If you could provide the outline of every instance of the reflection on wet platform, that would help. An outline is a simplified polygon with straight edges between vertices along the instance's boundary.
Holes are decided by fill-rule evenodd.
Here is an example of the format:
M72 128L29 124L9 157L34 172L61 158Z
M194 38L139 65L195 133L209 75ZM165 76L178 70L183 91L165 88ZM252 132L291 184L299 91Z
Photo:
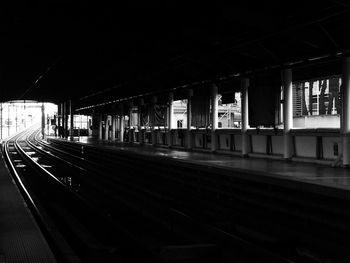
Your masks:
M103 141L90 137L80 137L78 143L92 145L99 147L104 147L115 150L132 152L136 154L151 155L167 158L171 158L186 163L191 163L231 170L232 172L239 171L260 175L303 182L342 189L350 190L350 170L336 167L331 167L324 165L319 165L301 162L288 162L281 160L277 160L258 158L240 158L242 157L206 152L197 152L166 148L135 144L123 144L109 141Z

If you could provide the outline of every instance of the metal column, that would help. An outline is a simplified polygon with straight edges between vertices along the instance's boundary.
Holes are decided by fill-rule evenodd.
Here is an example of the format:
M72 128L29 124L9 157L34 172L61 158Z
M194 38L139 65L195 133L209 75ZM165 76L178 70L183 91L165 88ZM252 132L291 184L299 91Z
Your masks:
M65 116L66 111L65 106L65 102L64 102L60 105L62 105L62 138L65 138L66 122L66 114Z
M59 136L63 138L64 136L64 125L65 121L64 112L64 103L59 104L61 105L60 108L60 113L61 119L59 132Z
M342 111L341 126L342 144L343 166L350 166L350 57L345 57L347 58L343 58L342 73L342 92L343 96L342 101Z
M217 149L217 145L216 130L218 127L218 88L214 83L211 88L211 100L212 116L212 120L211 139L211 150L214 151Z
M115 141L116 124L116 116L114 115L112 115L111 120L112 129L111 134L111 140L114 141Z
M42 103L41 110L41 132L43 139L45 136L45 108L44 103Z
M69 105L70 121L70 137L72 141L73 139L73 137L74 133L73 135L74 124L74 120L73 107L72 102L73 101L69 100Z
M129 143L133 143L133 131L132 129L133 125L132 127L133 121L132 123L133 107L133 103L130 103L129 112L129 132L128 130L129 134L128 139Z
M124 117L123 115L119 117L120 121L120 135L119 139L120 137L120 142L124 142Z
M66 102L64 102L64 123L65 121L64 126L64 138L68 138L68 106Z
M284 136L284 153L283 155L284 159L289 159L291 158L293 154L292 141L292 137L290 133L290 132L293 127L293 105L292 82L292 70L290 69L284 69L282 73L283 75L283 83L284 93L283 114L284 132L283 130Z
M153 115L151 119L152 121L151 125L150 123L151 135L152 145L155 146L156 144L156 136L154 122L154 117ZM152 99L152 105L154 105L157 101L157 97L155 96L153 96Z
M109 140L109 117L107 114L105 117L105 123L104 138L102 139L106 140Z
M57 120L56 127L58 128L56 128L58 132L58 137L60 137L61 123L61 104L58 104Z
M249 138L247 132L247 131L249 127L249 115L248 100L249 92L248 94L249 83L249 79L247 78L242 78L241 81L241 91L242 89L241 98L241 123L242 143L242 156L245 157L248 155L249 151Z
M174 114L173 107L174 95L171 91L171 93L169 93L168 104L169 102L168 111L168 126L167 139L167 143L170 148L172 145L172 129L174 129L173 125L172 124Z
M140 99L138 109L138 123L139 137L139 141L142 145L144 142L144 137L142 129L142 107L144 104L144 100L142 99Z
M187 138L186 147L187 149L191 149L192 147L192 136L191 132L192 110L192 104L191 102L193 94L193 90L191 89L189 89L187 95Z
M116 115L116 139L118 139L119 141L120 137L120 116L118 115Z
M101 140L102 140L103 128L103 115L101 114L99 114L99 119L98 134L98 139Z

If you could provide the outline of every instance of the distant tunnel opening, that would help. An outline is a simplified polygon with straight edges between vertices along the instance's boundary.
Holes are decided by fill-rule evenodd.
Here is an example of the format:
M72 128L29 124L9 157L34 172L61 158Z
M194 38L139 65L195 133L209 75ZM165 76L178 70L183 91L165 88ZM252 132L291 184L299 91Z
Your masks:
M57 105L52 103L23 100L18 100L14 101L11 101L0 103L0 139L4 139L33 125L40 125L42 121L42 106L44 106L45 126L46 130L48 130L44 132L52 133L54 127L50 124L51 120L55 120L55 116L57 116Z

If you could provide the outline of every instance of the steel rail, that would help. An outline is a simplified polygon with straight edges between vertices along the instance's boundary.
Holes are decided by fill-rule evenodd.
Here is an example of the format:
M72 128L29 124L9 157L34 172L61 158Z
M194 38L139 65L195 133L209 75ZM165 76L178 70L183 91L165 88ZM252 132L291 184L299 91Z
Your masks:
M290 207L286 205L284 206L282 202L276 213L283 212L287 212L299 218L299 223L302 223L304 227L298 230L298 225L288 228L289 224L285 225L287 228L288 232L293 233L292 236L297 237L302 235L305 236L309 239L314 240L318 237L319 231L312 230L309 235L313 235L307 237L303 231L308 230L304 228L306 223L309 228L314 228L315 222L317 226L322 226L321 231L326 238L328 236L332 238L327 240L329 244L333 245L335 244L339 244L339 251L340 253L342 248L344 252L344 249L345 239L349 240L344 233L344 231L348 232L348 224L343 222L349 218L349 213L347 207L344 207L345 203L339 204L340 200L329 200L333 205L328 204L325 208L324 202L321 207L319 203L324 199L319 200L314 198L320 198L311 192L309 198L311 197L312 201L308 200L306 203L302 196L295 199L294 192L299 191L303 192L303 189L298 189L293 191L291 197L290 192L284 194L283 196L279 197L279 192L274 194L269 194L271 188L269 185L266 192L271 198L281 198L277 200L285 200L288 204L292 201L293 205L303 205L302 207L303 214L294 213L301 210L297 207ZM265 201L261 202L262 198L261 198L259 203L254 202L257 206L263 204L266 209L270 208L264 205ZM322 213L331 213L325 219L322 215ZM78 155L79 152L80 143L79 146L74 146ZM136 161L130 162L131 168L135 166ZM259 194L263 189L257 192L255 191L260 189L253 189L255 194ZM71 145L73 144L63 141L61 142L65 145ZM225 189L224 195L229 195L228 189ZM154 168L148 167L151 171L155 170L156 166L152 166ZM163 172L165 173L162 176L166 175L166 168L164 166ZM335 238L339 240L333 244L332 243ZM338 211L342 207L347 210ZM284 192L283 187L278 191ZM112 156L109 152L106 156ZM320 242L326 241L326 239L323 241L321 237ZM237 193L239 198L240 193L241 192ZM97 156L101 157L101 153ZM131 153L129 157L133 157ZM239 200L243 201L246 199L241 199ZM259 199L255 199L253 200L259 201ZM146 159L151 161L151 158ZM334 204L337 207L333 207ZM340 218L337 216L343 216ZM244 184L243 186L243 187L245 191ZM167 169L169 169L168 165ZM295 212L294 208L296 208ZM324 251L328 251L327 249Z
M285 262L293 262L291 261L286 259L279 255L275 254L274 253L256 245L246 240L242 239L242 238L231 233L229 233L217 227L212 226L201 222L202 227L204 227L212 232L215 232L225 239L228 240L234 241L238 243L244 244L245 246L249 246L251 250L262 253L266 255L268 254L273 258L278 259ZM184 212L174 208L170 208L173 214L184 217L193 222L195 221L194 219ZM84 159L76 155L74 155L66 151L61 150L45 144L39 142L43 147L47 147L49 149L58 151L61 153L65 153L70 156L73 156L78 159L84 160Z
M68 198L74 197L74 203L78 202L83 205L83 207L87 208L87 214L89 210L90 211L94 211L100 218L101 213L95 209L97 207L92 207L88 202L74 191L68 187L55 176L36 161L25 151L23 146L21 146L21 142L26 144L29 148L42 156L38 151L38 149L34 147L30 144L28 144L29 138L33 133L33 130L28 130L15 137L11 140L13 141L13 146L25 163L29 167L38 172L37 174L41 174L40 178L48 181L53 190L54 188L63 193L69 194ZM68 253L69 258L60 258L61 261L68 262L81 262L81 256L78 258L75 253L71 249ZM81 246L89 245L89 243L84 243L84 235L82 235L76 238L83 238ZM45 219L42 218L41 221L45 227ZM20 180L20 176L15 168L14 170L17 174L17 175ZM30 195L30 191L26 190L29 197ZM21 184L25 187L25 185L21 180ZM37 208L38 213L40 214L40 210ZM32 198L33 204L35 204L35 200L34 202ZM53 242L54 246L57 243ZM98 246L94 249L99 249ZM72 205L68 203L71 208ZM107 254L105 255L108 257L110 256ZM11 160L10 158L10 163L12 163ZM48 156L51 158L53 156ZM81 209L79 207L79 212ZM103 219L101 217L99 220ZM21 139L25 137L25 139ZM54 184L50 183L54 182Z
M66 262L79 262L74 254L70 250L67 246L64 240L61 236L56 233L46 222L47 218L44 218L41 212L26 186L22 180L17 170L14 165L13 159L11 158L10 153L9 144L12 143L14 148L19 155L18 149L16 148L16 144L21 137L28 135L28 131L26 131L17 133L9 137L3 142L2 149L3 153L3 157L5 164L9 170L22 196L33 216L36 222L49 245L56 259L60 261L64 260ZM59 245L57 239L61 240ZM69 257L64 253L68 253L70 255ZM66 251L62 252L62 247ZM24 157L18 156L22 159Z

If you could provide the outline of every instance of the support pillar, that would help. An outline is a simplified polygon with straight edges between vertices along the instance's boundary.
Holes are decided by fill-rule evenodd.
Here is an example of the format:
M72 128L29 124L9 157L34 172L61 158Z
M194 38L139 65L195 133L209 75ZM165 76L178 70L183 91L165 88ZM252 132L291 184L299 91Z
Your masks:
M7 116L8 114L7 119L10 120L10 103L8 103L7 106ZM8 137L9 135L10 137L10 126L7 126ZM31 123L32 125L32 122Z
M42 103L41 110L41 132L43 139L45 136L45 108L44 103Z
M129 136L128 136L129 138L128 139L129 143L133 143L133 131L132 129L133 127L132 117L133 113L132 115L133 111L133 103L130 103L129 112Z
M187 95L187 135L186 140L187 138L186 147L188 149L192 149L192 137L191 130L192 112L192 103L193 90L191 89L189 89Z
M120 140L120 117L118 114L116 117L116 139Z
M350 57L345 57L347 58L343 58L342 73L342 111L341 126L342 144L343 166L350 166Z
M98 139L101 140L102 140L103 136L103 115L101 114L100 113L99 118L98 122L99 120L98 133Z
M64 114L64 103L59 104L61 105L60 108L60 114L61 118L59 130L59 137L64 138L64 121L65 123Z
M58 104L57 120L56 125L56 129L58 132L58 137L60 137L61 123L61 104Z
M62 105L61 114L62 112L62 132L61 134L62 138L65 138L65 133L66 125L65 127L66 122L65 109L65 102L64 102L60 105Z
M138 123L139 137L139 141L142 145L144 142L144 135L142 129L142 107L144 104L144 100L142 99L141 98L139 103L138 110Z
M15 107L15 121L16 119L15 123L16 133L18 132L18 121L17 123L18 117L18 109L17 111L18 108L16 104L14 105Z
M111 120L112 127L111 138L112 141L115 141L116 125L116 116L114 115L112 115Z
M211 100L212 116L212 120L211 139L211 149L212 151L216 151L217 149L217 143L216 130L218 127L218 88L214 83L211 88Z
M87 118L87 122L88 132L88 136L91 136L92 134L92 115L90 120L88 116Z
M170 148L172 145L172 129L174 129L173 124L173 118L174 114L173 107L174 95L172 91L170 94L169 92L168 104L169 102L168 111L168 126L167 139L167 143Z
M243 157L247 157L249 152L249 137L247 133L249 126L249 115L248 100L249 92L248 94L249 83L249 79L247 78L242 78L241 81L241 114L242 118L241 123L242 143L242 155Z
M46 134L49 135L50 135L50 129L51 121L51 117L49 117L48 113L45 118L46 128ZM17 124L16 126L16 133L17 131ZM17 116L16 117L17 119Z
M120 134L119 139L120 137L120 142L124 142L124 116L122 116L124 115L120 116Z
M292 82L292 70L290 69L284 69L282 73L283 79L283 86L284 90L283 95L284 93L283 113L284 131L283 130L284 138L284 152L283 157L287 160L291 158L293 154L292 141L291 130L293 127L293 105Z
M23 114L26 110L26 102L27 101L23 100ZM26 128L27 127L26 122L26 118L24 121L24 128Z
M52 127L56 127L54 129L54 136L57 137L57 130L58 116L54 115L54 119L53 117L55 126Z
M154 122L154 117L153 115L151 119L152 121L152 122L150 126L151 131L151 135L152 145L155 146L156 144L156 136ZM152 105L154 105L157 101L157 97L155 96L153 96L152 99Z
M68 138L68 107L67 102L64 102L64 123L65 121L64 126L64 138Z
M72 102L73 101L69 100L69 104L70 120L70 137L72 141L73 139L73 137L74 133L73 135L74 124L74 120L73 107Z
M105 127L103 139L105 140L109 140L109 116L107 115L105 115L105 120L104 118L105 126Z

